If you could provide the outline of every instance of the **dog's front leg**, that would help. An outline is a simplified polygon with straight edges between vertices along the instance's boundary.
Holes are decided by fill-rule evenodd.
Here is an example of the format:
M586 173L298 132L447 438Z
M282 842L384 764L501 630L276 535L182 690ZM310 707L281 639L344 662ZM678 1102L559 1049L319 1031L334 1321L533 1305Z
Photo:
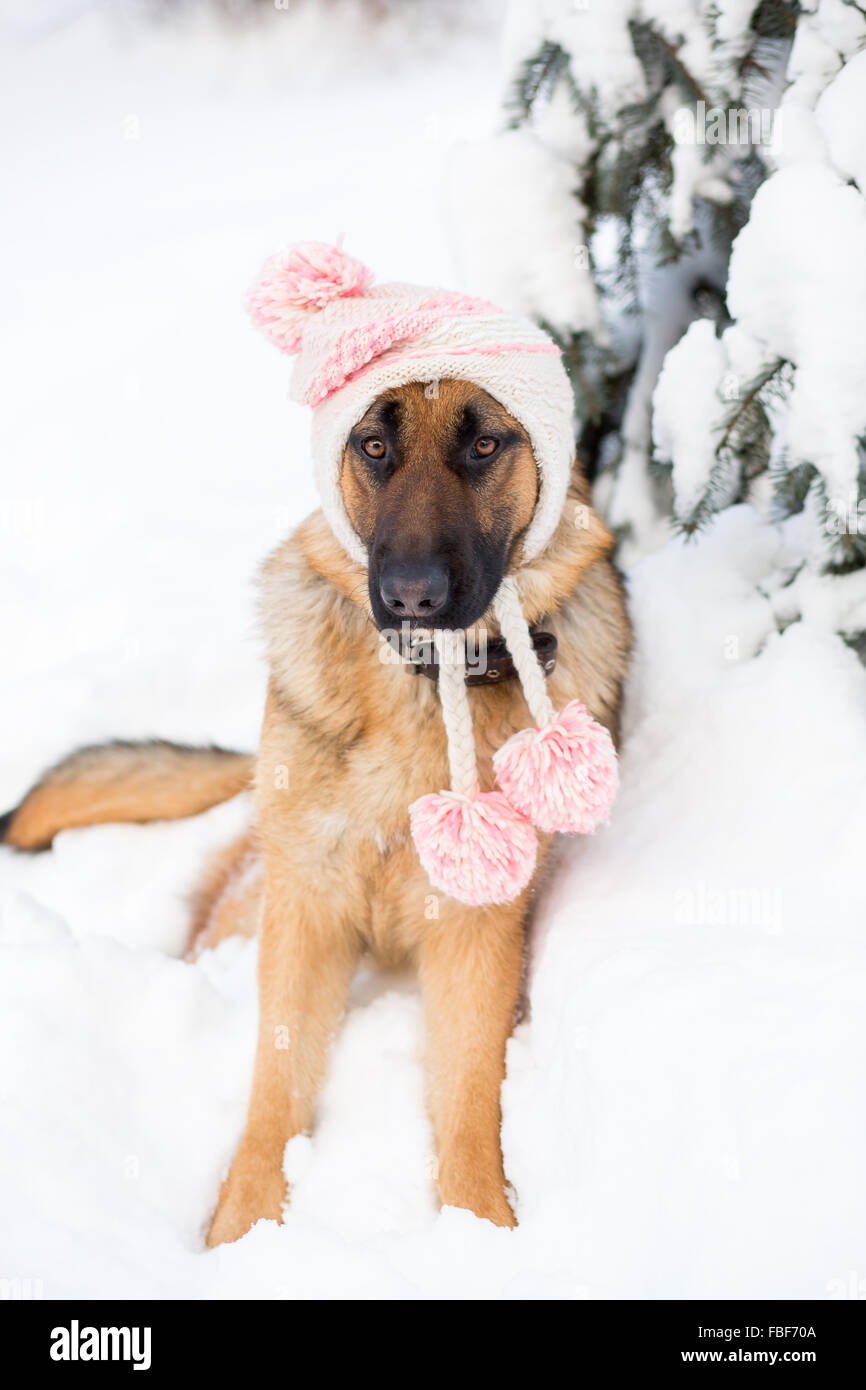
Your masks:
M500 1138L500 1091L504 1076L506 1043L512 1028L521 975L524 907L518 903L499 908L471 909L450 903L442 920L430 924L419 947L419 966L427 1025L429 1097L438 1150L438 1184L442 1203L466 1208L500 1226L515 1226L515 1218L506 1197Z
M260 1218L280 1220L286 1192L281 1163L287 1139L311 1128L315 1099L324 1075L329 1044L342 1014L359 954L356 933L335 921L334 907L325 894L305 884L302 890L283 887L280 874L269 866L259 957L259 1031L253 1083L244 1133L222 1190L207 1239L209 1247L239 1239Z

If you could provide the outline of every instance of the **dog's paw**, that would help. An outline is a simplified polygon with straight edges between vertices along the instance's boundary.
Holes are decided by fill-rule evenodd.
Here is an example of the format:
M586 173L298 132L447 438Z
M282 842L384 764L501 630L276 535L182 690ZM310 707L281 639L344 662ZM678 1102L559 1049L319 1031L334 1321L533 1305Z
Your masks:
M512 1229L516 1228L518 1223L515 1214L504 1193L492 1193L486 1198L475 1203L471 1208L476 1216L489 1221L496 1226Z
M468 1174L465 1169L455 1170L446 1165L439 1165L438 1187L441 1204L466 1209L497 1226L514 1229L517 1225L517 1220L507 1197L505 1180L497 1176Z
M255 1223L262 1219L281 1221L286 1192L286 1185L281 1169L265 1169L261 1163L247 1163L242 1161L239 1153L222 1187L219 1199L206 1240L207 1246L211 1248L222 1244L235 1242L248 1232Z

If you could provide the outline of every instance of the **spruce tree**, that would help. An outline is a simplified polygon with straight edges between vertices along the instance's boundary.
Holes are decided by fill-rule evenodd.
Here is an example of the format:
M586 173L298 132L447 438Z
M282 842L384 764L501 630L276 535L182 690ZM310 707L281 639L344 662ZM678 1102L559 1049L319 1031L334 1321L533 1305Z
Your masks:
M789 183L822 159L824 187L843 200L838 254L849 255L861 200L866 228L866 159L848 149L864 122L866 7L833 0L762 0L752 9L694 0L686 28L687 6L647 0L600 6L596 0L512 0L507 41L508 77L501 130L486 153L500 164L502 200L491 199L489 177L476 205L473 225L457 238L464 266L489 294L510 299L542 322L561 345L575 392L579 450L626 560L660 543L675 528L689 535L709 525L721 508L748 499L780 521L806 511L813 524L802 559L809 571L834 576L866 565L866 361L858 417L855 359L847 382L828 382L828 392L839 389L841 427L822 437L817 416L801 428L816 369L809 358L808 307L790 283L791 305L754 311L761 298L761 256L772 276L774 249ZM510 255L507 198L521 177L528 206L519 210ZM465 188L483 155L464 157L455 185ZM484 210L492 201L500 211L485 227ZM813 209L803 173L804 215ZM799 316L786 336L784 314ZM702 401L701 419L693 418L696 393ZM827 299L844 292L828 280Z

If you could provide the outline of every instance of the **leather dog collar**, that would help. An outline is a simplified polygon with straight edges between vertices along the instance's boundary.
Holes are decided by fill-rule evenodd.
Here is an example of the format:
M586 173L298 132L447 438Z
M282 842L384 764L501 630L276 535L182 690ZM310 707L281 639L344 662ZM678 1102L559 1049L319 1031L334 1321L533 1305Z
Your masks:
M498 684L516 677L517 673L503 637L492 638L473 656L471 645L467 653L467 667L465 681L467 686ZM556 666L558 639L551 633L532 628L530 632L537 657L545 675L549 675ZM415 673L423 675L434 681L438 681L439 671L435 648L430 644L425 643L418 647L413 647L408 654L408 663Z

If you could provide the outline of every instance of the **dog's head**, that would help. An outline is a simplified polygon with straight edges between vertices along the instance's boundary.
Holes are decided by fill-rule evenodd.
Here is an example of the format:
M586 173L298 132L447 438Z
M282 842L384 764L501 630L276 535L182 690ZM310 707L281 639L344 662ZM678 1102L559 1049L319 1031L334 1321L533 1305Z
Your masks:
M462 629L474 624L486 611L532 518L538 495L538 471L528 434L509 412L483 389L463 380L442 380L434 388L414 383L382 392L350 433L343 455L339 484L351 524L367 548L369 597L375 622L382 629L407 621L414 626Z

